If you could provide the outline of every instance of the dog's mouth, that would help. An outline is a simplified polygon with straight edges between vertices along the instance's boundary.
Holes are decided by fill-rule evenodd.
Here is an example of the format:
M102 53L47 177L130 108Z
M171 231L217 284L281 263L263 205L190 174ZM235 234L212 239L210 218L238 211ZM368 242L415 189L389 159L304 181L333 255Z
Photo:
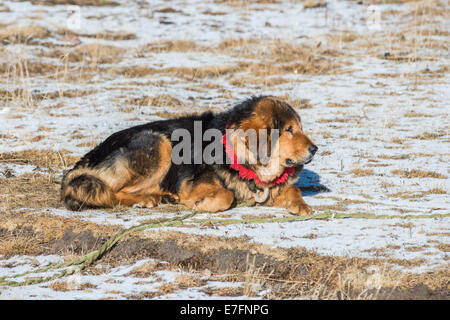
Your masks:
M291 161L287 161L287 166L285 167L297 167L305 165L310 163L311 162L312 162L314 156L309 156L309 157L304 160L303 160L296 162ZM290 160L289 158L288 160Z

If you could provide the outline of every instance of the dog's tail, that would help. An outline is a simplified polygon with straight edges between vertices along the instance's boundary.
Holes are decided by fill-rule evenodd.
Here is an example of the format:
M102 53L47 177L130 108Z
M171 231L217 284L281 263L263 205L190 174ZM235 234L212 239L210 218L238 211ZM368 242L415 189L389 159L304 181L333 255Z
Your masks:
M75 169L70 171L64 176L61 187L61 198L67 208L74 211L78 211L90 208L113 207L117 202L114 194L110 187L93 173L86 170Z

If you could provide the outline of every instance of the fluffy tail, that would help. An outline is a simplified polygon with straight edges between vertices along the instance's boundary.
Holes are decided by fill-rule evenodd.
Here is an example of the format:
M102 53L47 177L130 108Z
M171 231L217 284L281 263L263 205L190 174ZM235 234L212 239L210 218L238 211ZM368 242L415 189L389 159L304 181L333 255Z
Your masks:
M102 180L86 172L77 172L78 170L67 172L63 179L61 189L61 197L67 208L74 211L78 211L90 208L112 207L117 203L113 192Z

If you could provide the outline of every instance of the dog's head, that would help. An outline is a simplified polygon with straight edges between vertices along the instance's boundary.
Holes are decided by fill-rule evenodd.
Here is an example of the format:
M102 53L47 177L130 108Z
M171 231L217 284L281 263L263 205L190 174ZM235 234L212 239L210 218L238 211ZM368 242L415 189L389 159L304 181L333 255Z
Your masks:
M284 101L271 97L264 97L259 99L255 99L249 107L252 108L251 114L230 127L236 131L232 137L232 144L240 163L244 164L256 172L260 180L267 183L272 181L283 173L286 168L293 167L298 167L310 162L319 148L304 134L300 117L292 107Z

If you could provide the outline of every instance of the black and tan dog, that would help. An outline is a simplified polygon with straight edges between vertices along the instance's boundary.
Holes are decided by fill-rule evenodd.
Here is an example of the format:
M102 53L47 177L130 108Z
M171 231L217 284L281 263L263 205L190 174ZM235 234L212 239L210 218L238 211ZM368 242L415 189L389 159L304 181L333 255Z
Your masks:
M115 133L83 157L63 178L61 192L62 200L70 210L82 210L86 208L112 207L118 205L135 205L149 207L168 202L178 202L190 208L212 212L227 210L237 202L257 199L265 205L286 208L293 214L311 214L312 210L303 200L300 189L294 185L299 176L304 164L309 163L318 149L303 132L300 118L293 108L286 103L273 97L253 97L237 105L228 111L216 114L210 112L176 119L157 121L134 127ZM203 130L218 129L224 136L227 129L257 130L255 131L279 129L278 152L269 153L269 162L264 164L259 161L251 165L245 157L241 166L233 166L227 163L219 164L174 164L171 157L174 144L171 140L172 132L181 127L193 133L195 121L201 121ZM233 150L226 143L221 145L227 157L233 157ZM192 145L192 155L197 152ZM235 149L240 142L236 139Z

